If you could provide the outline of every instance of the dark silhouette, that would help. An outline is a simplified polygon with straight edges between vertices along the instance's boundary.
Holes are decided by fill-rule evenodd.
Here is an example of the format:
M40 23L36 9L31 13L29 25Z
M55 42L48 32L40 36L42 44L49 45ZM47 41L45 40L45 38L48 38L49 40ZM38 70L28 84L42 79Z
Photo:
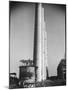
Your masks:
M19 85L19 79L16 77L16 73L10 73L9 76L9 88L17 88Z
M57 74L59 79L67 80L66 79L66 59L62 59L59 64L57 70Z

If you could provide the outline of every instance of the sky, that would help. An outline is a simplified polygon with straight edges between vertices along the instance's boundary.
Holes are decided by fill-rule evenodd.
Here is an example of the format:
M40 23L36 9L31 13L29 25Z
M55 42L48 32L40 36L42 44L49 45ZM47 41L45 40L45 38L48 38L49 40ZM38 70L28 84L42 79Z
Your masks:
M34 39L34 30L35 14L35 4L33 3L18 2L16 3L11 3L10 6L10 72L16 72L18 77L19 75L19 67L21 64L20 60L24 59L26 60L30 59L33 60L33 55ZM47 42L48 58L48 68L49 76L52 76L57 75L57 67L61 59L64 58L65 50L65 5L61 5L49 4L43 4L44 10L44 17L46 24L47 38Z

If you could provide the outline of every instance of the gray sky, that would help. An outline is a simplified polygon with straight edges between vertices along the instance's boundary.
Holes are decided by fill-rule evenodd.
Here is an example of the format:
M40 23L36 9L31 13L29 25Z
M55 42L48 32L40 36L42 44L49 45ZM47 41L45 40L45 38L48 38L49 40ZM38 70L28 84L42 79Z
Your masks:
M10 72L16 72L18 77L19 71L19 67L21 64L19 61L22 59L33 59L33 52L34 36L34 28L35 12L35 4L29 3L17 3L13 4L12 2L11 6L10 21ZM44 4L43 3L44 11L44 16L46 24L47 38L48 55L48 68L50 77L52 74L52 76L57 74L57 66L60 61L64 56L65 50L65 7L61 5L60 7L60 5Z

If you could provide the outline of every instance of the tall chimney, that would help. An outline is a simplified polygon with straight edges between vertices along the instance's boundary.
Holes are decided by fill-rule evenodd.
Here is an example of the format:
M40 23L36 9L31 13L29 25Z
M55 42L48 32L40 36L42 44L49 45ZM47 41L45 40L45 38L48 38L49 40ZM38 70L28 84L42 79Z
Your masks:
M34 61L33 59L34 63L35 67L36 65L35 72L35 77L36 81L40 81L45 80L47 76L46 75L47 60L47 34L45 28L44 15L44 8L43 8L41 3L36 3L35 8L35 26L34 39L34 59L33 57Z

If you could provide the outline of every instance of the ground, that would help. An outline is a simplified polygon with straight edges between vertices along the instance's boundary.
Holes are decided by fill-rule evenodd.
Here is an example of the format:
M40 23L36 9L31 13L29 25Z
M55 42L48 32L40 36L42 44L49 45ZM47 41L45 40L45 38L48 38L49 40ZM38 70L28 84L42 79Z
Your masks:
M26 88L39 87L43 87L56 86L62 86L66 85L66 81L64 80L59 79L57 80L47 80L40 82L30 84L32 83L25 83L24 86L22 82L22 85L17 86L13 84L14 85L10 85L10 88Z

